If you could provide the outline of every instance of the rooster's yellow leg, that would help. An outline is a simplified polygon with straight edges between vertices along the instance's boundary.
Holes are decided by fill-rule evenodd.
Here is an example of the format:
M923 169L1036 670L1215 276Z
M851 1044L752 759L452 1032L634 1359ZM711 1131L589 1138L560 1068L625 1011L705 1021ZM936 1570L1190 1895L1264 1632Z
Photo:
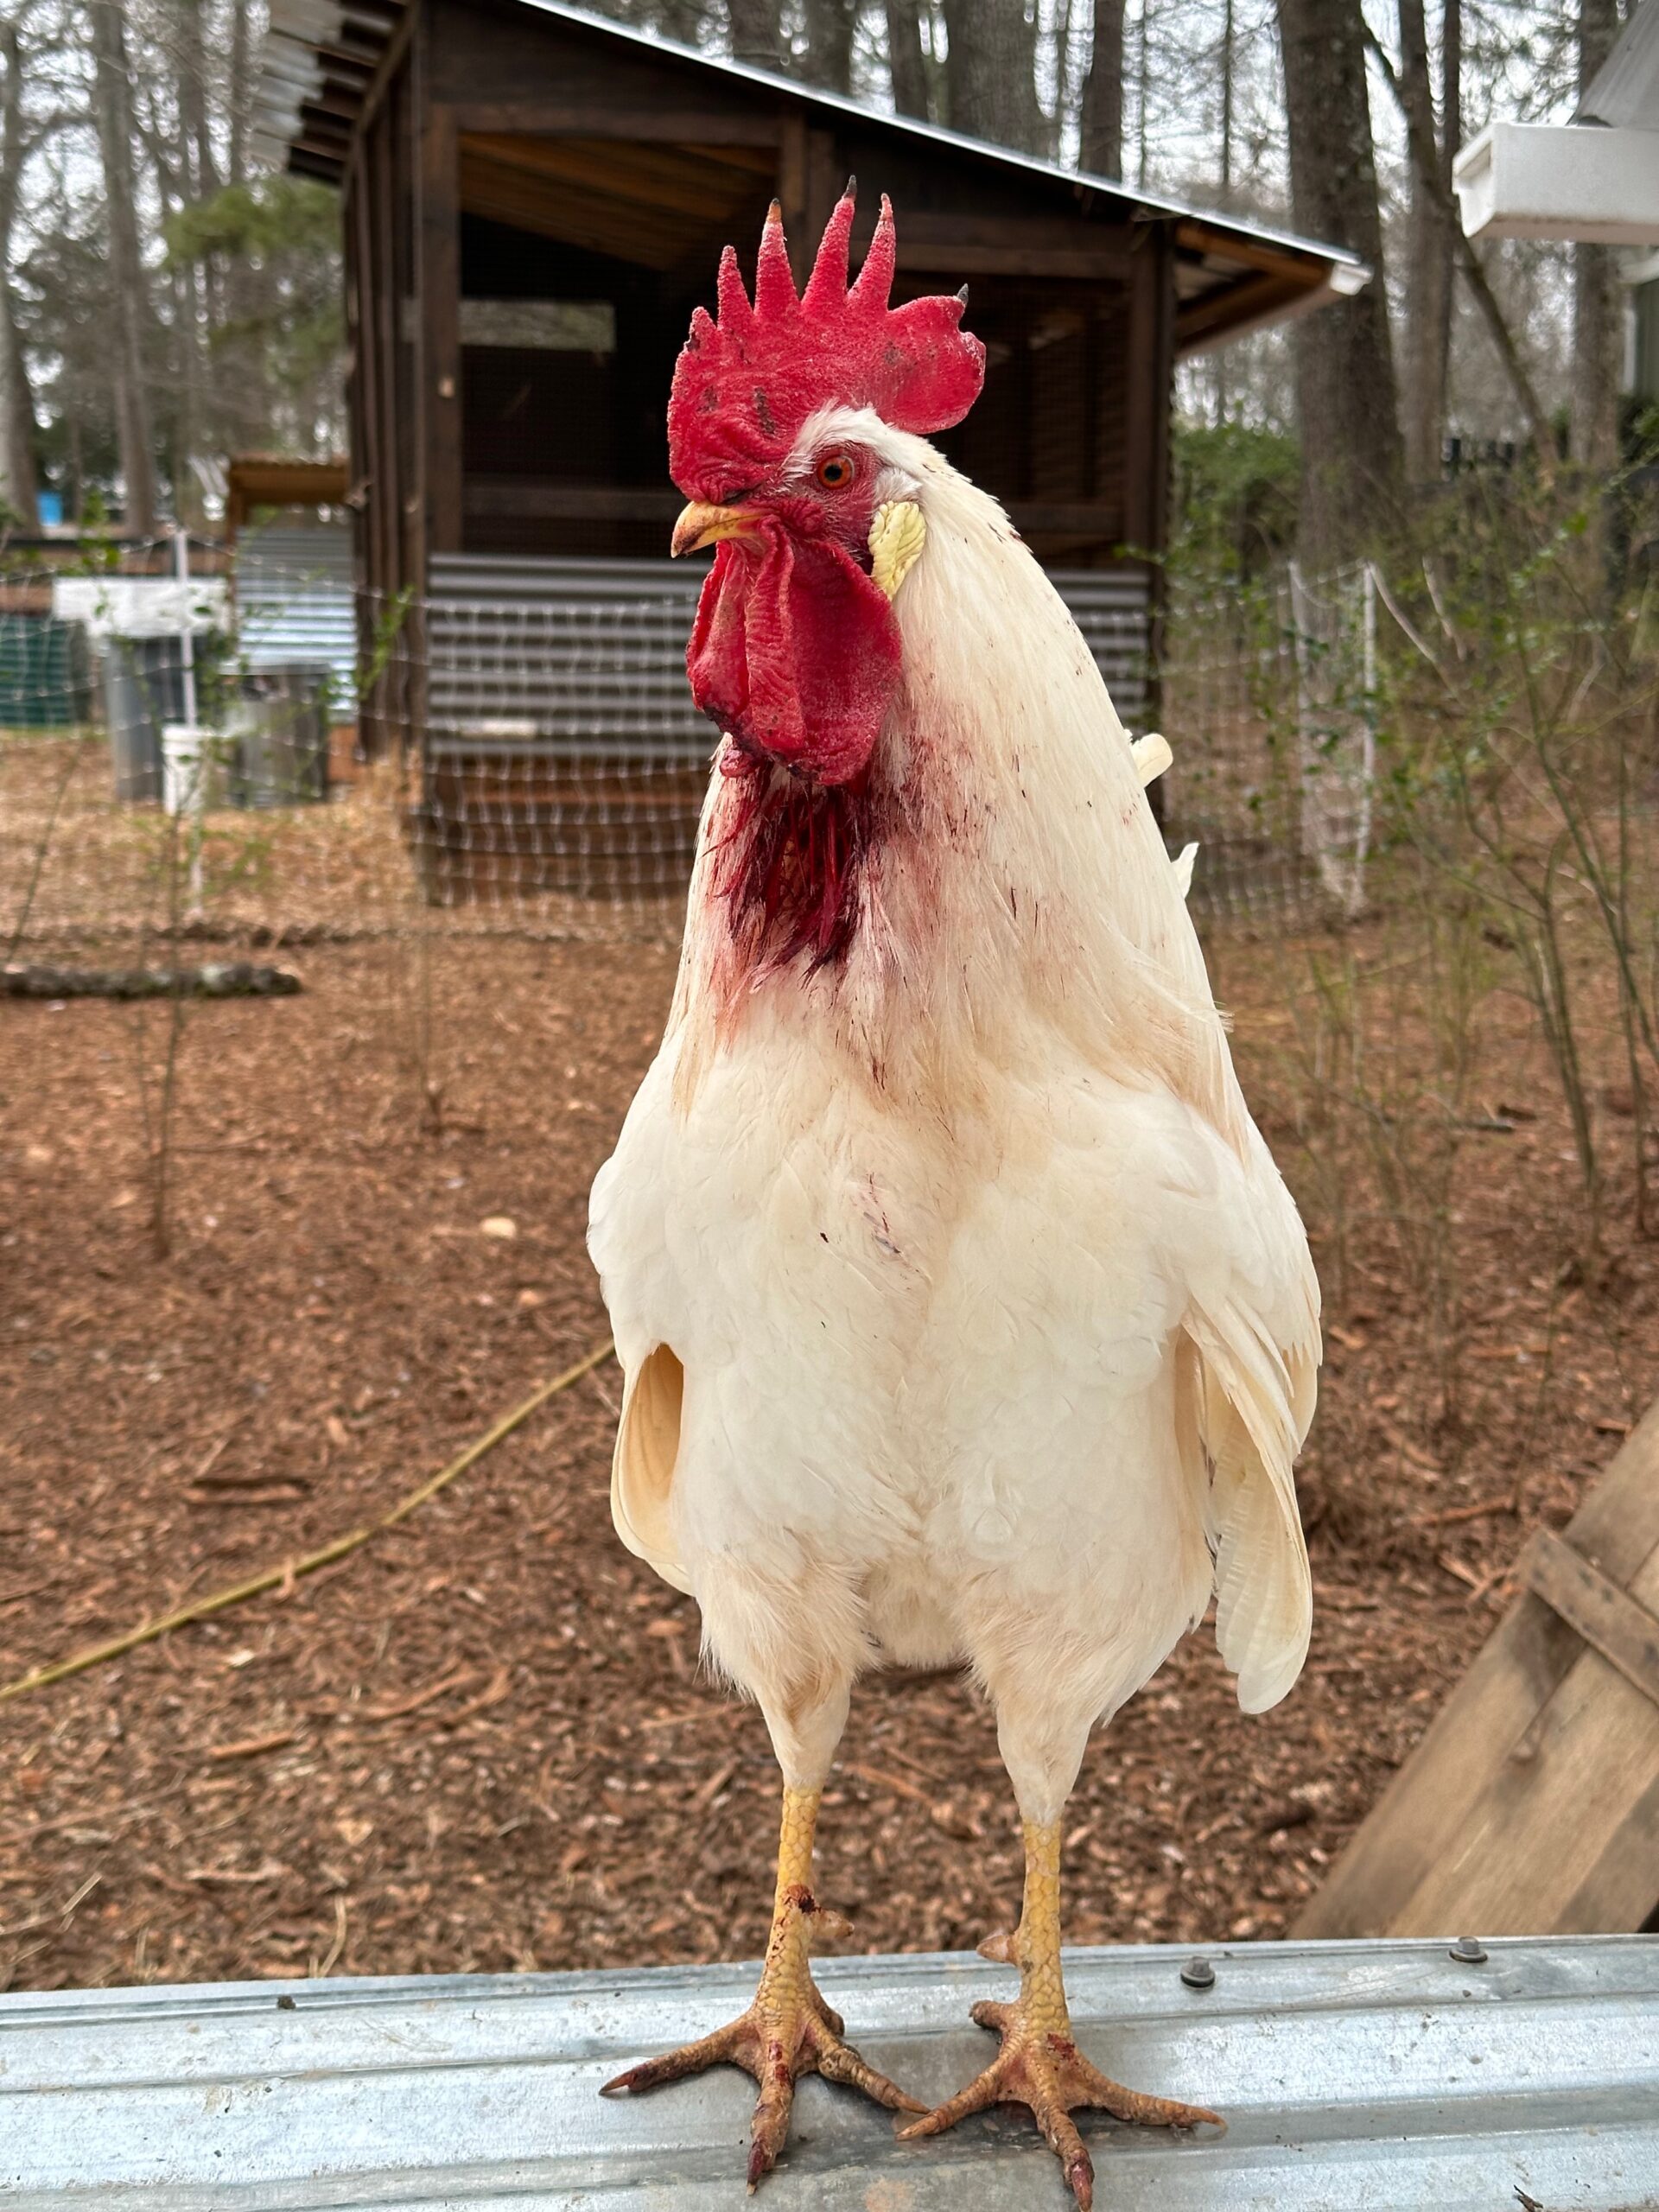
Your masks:
M843 2039L843 2022L825 2001L810 1974L811 1934L847 1935L849 1924L819 1904L810 1886L811 1857L820 1790L785 1787L772 1928L759 1988L748 2010L732 2024L675 2051L641 2063L605 2085L603 2094L642 2092L723 2063L741 2066L760 2083L760 2094L753 2115L747 2177L751 2190L774 2164L787 2134L795 2082L808 2071L855 2087L890 2109L920 2113L926 2108L873 2069Z
M981 1947L985 1955L1020 1968L1020 1993L1013 2004L983 2002L973 2006L972 2018L1001 2037L1000 2054L981 2075L954 2097L899 2133L901 2140L932 2135L997 2102L1026 2104L1059 2161L1079 2207L1088 2212L1093 2199L1093 2164L1069 2113L1079 2108L1102 2108L1124 2122L1185 2127L1205 2122L1224 2124L1209 2110L1124 2088L1095 2068L1076 2046L1065 1997L1060 1959L1060 1824L1024 1823L1026 1867L1021 1920L1014 1934L994 1936Z

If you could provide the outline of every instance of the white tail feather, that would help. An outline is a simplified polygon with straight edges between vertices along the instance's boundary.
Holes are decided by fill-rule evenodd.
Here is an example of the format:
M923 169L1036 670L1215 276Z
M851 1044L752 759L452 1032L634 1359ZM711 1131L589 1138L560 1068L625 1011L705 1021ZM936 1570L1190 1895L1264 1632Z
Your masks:
M1224 1662L1236 1676L1239 1703L1245 1711L1263 1711L1279 1701L1295 1682L1306 1658L1312 1622L1311 1577L1291 1471L1305 1423L1302 1410L1309 1395L1299 1358L1287 1362L1245 1313L1231 1304L1213 1315L1194 1309L1185 1325L1203 1363L1197 1420L1211 1472L1208 1517L1216 1556L1217 1639Z

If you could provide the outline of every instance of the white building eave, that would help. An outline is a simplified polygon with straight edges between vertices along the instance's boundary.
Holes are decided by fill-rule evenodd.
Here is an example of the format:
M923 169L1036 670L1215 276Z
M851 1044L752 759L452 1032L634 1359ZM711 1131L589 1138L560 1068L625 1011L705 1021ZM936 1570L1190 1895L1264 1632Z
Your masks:
M1457 158L1453 175L1465 231L1472 239L1516 238L1627 245L1659 245L1659 129L1605 128L1587 124L1540 125L1500 120L1489 124Z

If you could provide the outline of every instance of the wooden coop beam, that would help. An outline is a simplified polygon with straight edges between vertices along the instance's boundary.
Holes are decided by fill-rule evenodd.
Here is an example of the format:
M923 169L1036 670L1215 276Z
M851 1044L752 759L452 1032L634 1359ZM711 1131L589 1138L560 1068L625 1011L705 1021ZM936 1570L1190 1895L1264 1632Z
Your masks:
M1524 1584L1655 1706L1659 1707L1659 1617L1630 1596L1554 1531L1540 1527L1522 1558L1517 1572Z
M257 507L311 506L343 504L348 491L348 464L344 458L327 461L302 460L276 455L236 455L227 463L225 527L227 538L233 539Z
M1309 292L1319 289L1323 273L1287 270L1282 264L1277 268L1262 269L1187 301L1176 311L1175 327L1177 346L1182 351L1237 323L1252 321L1292 304Z
M772 115L721 114L704 110L682 111L575 105L555 99L446 102L458 131L490 135L633 141L638 143L777 147L784 127L779 118Z
M428 553L460 551L462 543L462 499L460 302L461 283L461 199L458 135L453 110L435 103L425 111L420 141L421 187L420 286L424 343L423 404L424 413L424 475Z

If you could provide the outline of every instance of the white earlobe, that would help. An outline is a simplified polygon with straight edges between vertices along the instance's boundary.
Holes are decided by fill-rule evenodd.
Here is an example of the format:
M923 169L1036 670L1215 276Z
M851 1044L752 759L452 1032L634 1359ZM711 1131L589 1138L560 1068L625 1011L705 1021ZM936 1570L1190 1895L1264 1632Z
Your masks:
M923 550L926 535L925 523L918 505L910 501L887 501L876 510L867 542L872 556L872 576L891 601Z

